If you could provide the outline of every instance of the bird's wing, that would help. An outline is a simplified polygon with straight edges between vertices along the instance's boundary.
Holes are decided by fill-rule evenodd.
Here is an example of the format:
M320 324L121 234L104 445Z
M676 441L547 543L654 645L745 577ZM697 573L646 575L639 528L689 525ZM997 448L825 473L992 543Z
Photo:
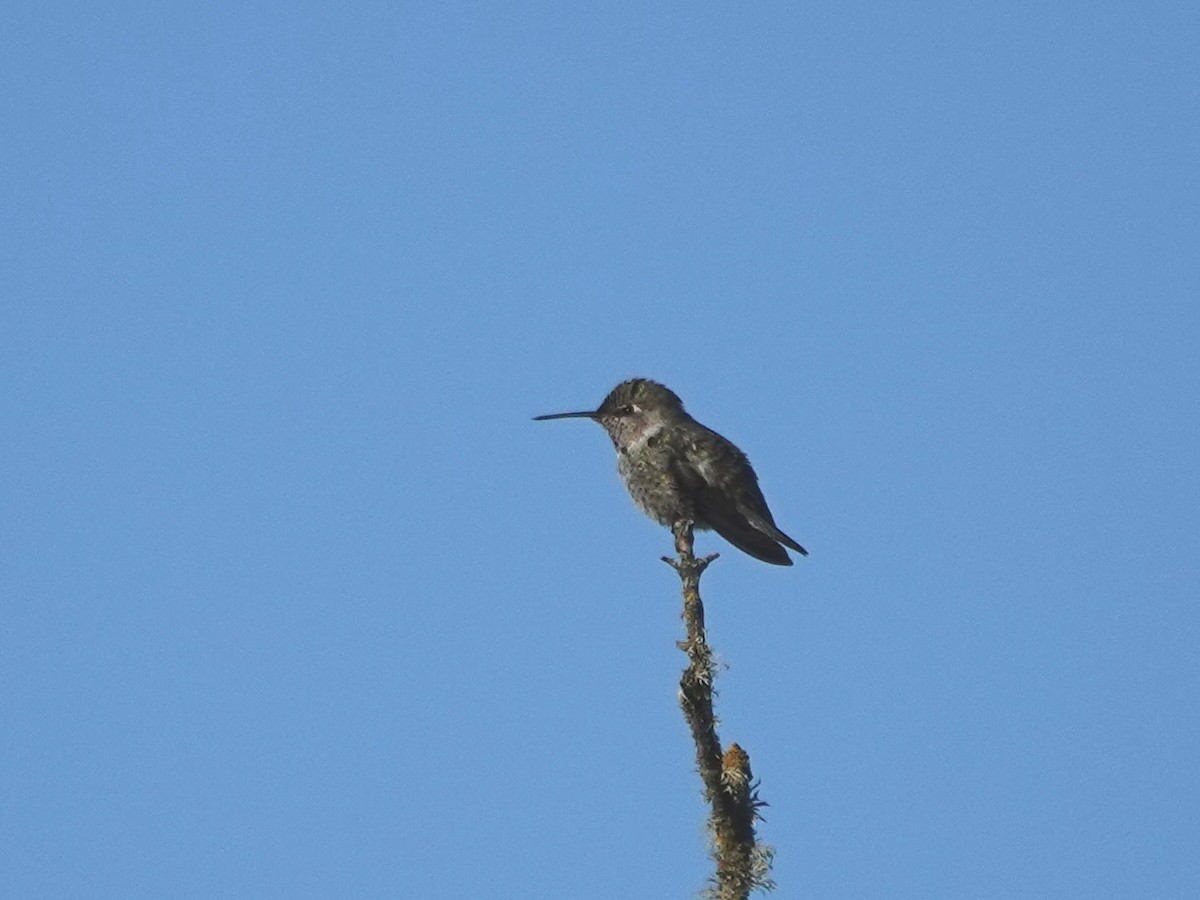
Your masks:
M772 538L756 528L749 525L742 518L721 513L719 506L702 511L706 522L729 543L753 557L772 564L790 566L793 562L783 547Z
M781 543L803 555L808 555L808 551L777 526L759 486L757 475L745 454L731 442L710 429L706 429L710 437L705 446L705 453L690 447L685 455L686 459L706 485L714 484L716 471L739 470L739 476L734 481L736 487L726 501L732 500L737 510L749 525L774 541Z
M802 555L808 556L808 551L797 542L781 530L774 522L765 504L765 500L762 500L762 508L767 512L765 517L755 512L750 503L739 500L739 508L754 527L770 536L775 540L789 547ZM761 500L761 492L759 491L759 497Z
M710 527L731 544L749 555L766 562L778 565L792 565L792 561L770 532L745 515L742 502L728 496L710 481L711 466L698 453L686 452L682 457L672 460L673 474L693 502L698 521ZM728 446L737 456L719 460L723 464L737 464L745 459L732 445ZM727 455L722 447L722 456Z

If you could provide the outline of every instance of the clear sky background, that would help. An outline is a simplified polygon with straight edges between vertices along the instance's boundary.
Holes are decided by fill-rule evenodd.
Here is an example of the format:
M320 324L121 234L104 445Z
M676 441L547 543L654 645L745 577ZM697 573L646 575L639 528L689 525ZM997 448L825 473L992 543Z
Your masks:
M676 697L681 629L669 536L628 502L603 432L588 421L531 423L533 414L594 406L618 380L643 374L671 385L695 415L749 452L779 523L813 552L790 570L763 565L705 534L698 548L724 551L704 579L711 640L728 667L719 682L723 737L747 748L769 806L760 836L776 847L780 898L1200 897L1200 90L1198 6L1141 0L1127 3L736 4L15 4L2 24L0 463L0 894L11 897L663 898L692 896L708 876L700 786Z

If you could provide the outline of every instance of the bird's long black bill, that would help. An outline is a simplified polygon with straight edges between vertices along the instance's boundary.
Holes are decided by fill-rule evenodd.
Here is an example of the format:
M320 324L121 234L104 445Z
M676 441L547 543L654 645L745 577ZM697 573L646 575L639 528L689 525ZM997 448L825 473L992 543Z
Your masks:
M538 421L571 418L590 418L594 419L597 415L597 411L580 411L576 412L570 412L535 416L533 420Z

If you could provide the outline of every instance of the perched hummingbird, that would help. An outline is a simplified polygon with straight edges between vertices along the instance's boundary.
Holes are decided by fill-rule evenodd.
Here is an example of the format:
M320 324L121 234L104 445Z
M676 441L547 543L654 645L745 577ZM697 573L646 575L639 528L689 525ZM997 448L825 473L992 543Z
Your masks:
M596 410L535 416L536 420L589 417L600 424L610 436L618 455L618 471L635 503L651 518L671 529L679 521L691 521L697 529L713 529L737 548L758 559L777 565L793 565L782 544L805 556L808 551L776 526L749 460L733 443L690 417L678 396L665 386L649 379L635 378L616 385Z

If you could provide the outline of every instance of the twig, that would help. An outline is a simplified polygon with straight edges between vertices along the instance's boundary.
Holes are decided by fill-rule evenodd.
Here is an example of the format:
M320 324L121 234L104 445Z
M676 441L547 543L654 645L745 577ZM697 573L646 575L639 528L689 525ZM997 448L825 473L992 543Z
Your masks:
M686 639L677 643L689 658L681 677L679 701L694 740L698 768L710 810L709 823L716 869L708 895L716 900L745 900L752 890L774 888L769 876L772 854L771 848L756 843L754 824L764 803L758 799L757 784L753 783L748 754L735 742L723 751L717 734L713 703L714 662L705 634L704 610L699 591L699 578L718 554L696 559L693 549L693 522L679 522L673 529L677 558L662 557L681 577Z

